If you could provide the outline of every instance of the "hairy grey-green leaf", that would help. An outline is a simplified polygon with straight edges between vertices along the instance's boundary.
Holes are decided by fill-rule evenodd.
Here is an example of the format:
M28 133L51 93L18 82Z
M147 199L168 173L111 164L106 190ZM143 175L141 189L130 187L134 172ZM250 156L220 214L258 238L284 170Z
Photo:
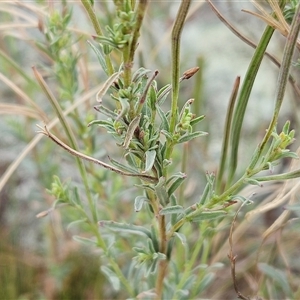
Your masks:
M120 72L115 72L117 73L112 74L104 83L100 90L99 91L96 96L96 100L99 102L102 102L102 98L106 93L107 91L116 79L120 76Z
M161 215L176 214L180 213L184 213L184 208L180 205L174 205L176 206L172 206L166 207L160 210L159 214Z
M137 196L135 199L134 204L134 208L136 212L139 212L142 208L145 201L148 201L148 198L144 196Z
M263 273L274 280L278 286L279 285L282 288L285 294L288 298L293 298L293 293L286 274L282 271L271 266L265 263L260 263L259 262L258 267L262 273Z
M131 122L128 127L124 141L122 146L126 149L128 149L130 143L134 135L134 133L136 129L139 124L141 116L142 115L137 115Z
M109 159L113 165L120 169L120 170L130 173L134 174L138 174L138 171L133 168L132 168L129 166L123 164L109 157Z
M175 231L174 236L178 238L182 244L182 245L186 245L186 236L185 235L178 232L176 232Z
M104 221L99 221L98 223L100 227L105 227L113 231L118 232L130 233L138 235L146 236L150 238L151 238L151 232L147 229L144 227L131 224L114 222L115 221L110 221L102 220Z
M167 131L168 133L169 129L169 122L165 114L159 106L157 104L156 108L159 116L162 122L160 127L162 128L160 129Z
M120 289L120 282L119 278L112 270L105 266L101 266L101 270L107 278L108 279L112 286L115 291L119 291Z
M87 41L88 43L89 44L96 55L101 66L103 70L106 74L108 74L107 67L104 56L103 55L100 50L93 45L90 41Z
M222 217L227 214L226 213L225 211L204 211L197 213L193 213L189 215L186 216L187 219L192 222L200 222L204 220L209 220L218 218Z
M172 183L168 190L168 195L171 196L177 189L186 178L186 174L182 173L181 172L182 176L176 178Z
M200 122L201 121L205 118L205 115L200 115L202 116L199 116L195 118L190 121L190 125L193 126Z
M145 164L145 168L144 173L145 173L149 172L152 168L154 164L156 156L156 151L154 150L149 150L145 152L146 160Z
M169 196L166 190L165 181L165 177L161 177L160 176L159 181L155 187L154 186L155 190L157 196L160 201L161 204L166 205L169 201Z
M201 131L197 131L192 133L186 134L182 136L178 139L177 143L182 143L187 142L198 137L207 135L209 133Z
M72 238L76 241L77 241L86 245L93 245L93 246L97 245L97 241L92 239L83 237L76 235L75 234Z

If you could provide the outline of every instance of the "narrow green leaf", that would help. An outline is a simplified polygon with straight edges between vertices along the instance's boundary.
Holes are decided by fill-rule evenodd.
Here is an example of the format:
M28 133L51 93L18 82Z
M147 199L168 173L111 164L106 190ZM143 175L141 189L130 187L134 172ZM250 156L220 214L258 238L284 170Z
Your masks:
M131 234L133 234L145 236L151 238L151 232L147 229L144 227L131 224L121 223L110 221L103 220L98 222L99 226L108 228L109 229L115 232L133 233Z
M231 94L228 105L226 114L225 123L223 134L221 153L218 173L217 176L216 189L217 193L221 193L221 189L223 181L223 177L227 160L227 157L228 149L232 127L231 128L232 122L233 114L237 96L240 83L240 77L238 76L235 81Z
M273 181L277 180L280 181L285 180L292 179L300 177L300 169L294 171L280 174L267 176L258 177L254 177L255 180L260 182L261 181Z
M72 222L68 224L67 228L67 232L72 226L79 224L88 222L87 221L86 217L85 219L80 219Z
M138 171L132 168L117 161L109 157L109 159L113 165L120 169L121 170L125 172L126 172L134 174L138 174Z
M199 202L199 204L203 205L204 203L205 205L206 200L210 198L208 196L210 191L212 187L210 183L208 181L201 196Z
M76 235L72 237L75 241L82 243L89 246L92 245L94 246L97 245L97 241L95 240L91 240L93 239L81 237L77 235Z
M147 244L148 248L151 253L156 253L156 251L154 246L152 242L152 239L147 239Z
M173 139L173 137L169 131L165 130L161 130L161 133L166 136L166 138L172 141Z
M106 64L105 59L101 51L102 50L100 50L96 47L89 41L87 41L90 46L96 55L97 58L104 72L108 75L107 65Z
M111 284L113 288L115 291L119 291L120 289L120 281L118 277L112 270L105 266L101 266L101 270L103 273L107 278Z
M91 121L88 125L88 126L97 125L100 127L102 127L110 131L115 131L115 129L113 125L110 121L102 120L93 120L95 121Z
M153 254L153 259L164 260L166 260L166 255L164 253L156 252Z
M295 152L291 152L288 150L284 151L283 151L279 158L280 159L286 158L299 159L299 157Z
M186 174L182 173L181 172L181 176L175 179L168 190L168 195L171 196L177 189L186 178Z
M158 259L153 259L153 260L149 268L147 274L146 272L146 277L150 275L150 274L153 275L156 273L157 273Z
M186 177L186 174L182 172L178 172L170 176L166 183L168 185L172 184L170 183L177 179L180 178Z
M144 196L137 196L135 199L134 204L134 208L136 212L139 212L142 208L145 201L148 202L148 198Z
M198 286L197 289L196 293L199 294L203 292L204 291L206 291L215 278L215 274L213 273L209 273L205 275Z
M191 213L190 215L186 216L187 219L192 222L198 222L206 220L210 220L222 217L227 214L226 213L225 211L203 211L199 213Z
M178 202L177 203L177 199L175 195L173 193L170 197L170 205L172 206L176 206ZM176 214L172 214L170 220L172 226L175 225L177 221L179 221L178 215ZM183 215L185 215L185 213L181 214L180 215L182 219Z
M174 236L178 238L182 244L182 245L186 245L186 236L185 235L178 232L176 232L175 231Z
M155 189L151 186L148 184L135 184L135 186L141 188L142 189L149 190L151 192L155 192Z
M190 125L193 126L197 124L202 121L205 117L205 115L200 115L202 116L199 116L195 118L190 121Z
M149 172L152 168L154 164L156 156L156 151L154 150L149 150L145 152L146 159L145 168L144 173L145 173Z
M178 139L177 143L182 143L187 142L193 139L198 137L207 135L209 133L201 131L197 131L192 133L186 134L182 136Z
M156 252L160 251L159 250L159 244L158 240L157 233L154 226L151 226L151 238L153 246Z
M251 178L246 178L245 177L244 182L252 185L256 185L262 187L262 185L258 180Z
M176 294L174 295L176 295L176 299L186 299L189 295L189 291L187 290L179 289L181 290L176 290Z
M162 87L159 91L157 95L157 103L159 106L162 105L170 92L172 88L173 87L169 84L165 85L167 86Z
M94 109L99 112L113 119L114 121L117 117L117 113L116 113L100 104L101 105L94 106Z
M183 207L179 205L174 205L176 206L172 206L166 207L160 210L159 214L161 215L165 215L174 214L184 213L184 209Z
M170 127L169 126L169 122L165 114L162 110L157 104L156 107L156 108L159 116L162 122L160 126L161 130L165 130L165 131L169 132Z
M107 92L110 87L116 79L120 76L120 72L116 72L110 76L104 83L100 90L99 91L96 96L96 100L101 103L102 102L102 98Z
M140 79L144 77L148 74L152 72L150 69L146 69L142 67L140 68L136 71L135 72L132 77L132 81L135 82L139 82Z
M139 114L132 120L128 127L124 141L122 146L127 150L130 144L130 140L131 141L134 135L135 130L139 124L141 118L141 114Z
M149 90L148 96L149 98L149 102L147 103L150 103L151 110L156 110L156 106L157 98L156 90L153 86L152 84Z
M261 272L265 274L274 280L283 290L286 296L293 298L293 293L287 277L285 273L284 272L269 265L265 263L259 263L258 266Z
M121 105L121 109L116 119L116 121L120 120L123 117L129 112L130 106L129 102L127 98L119 98L118 100Z
M230 198L230 200L240 200L242 203L247 202L244 204L249 205L247 204L252 204L253 202L252 200L243 196L239 195L232 195Z
M147 254L147 252L144 246L143 248L141 247L133 247L132 250L140 254Z
M94 40L104 45L110 46L114 48L118 48L118 44L108 38L104 36L94 36L94 38L93 36Z
M269 26L267 26L261 38L259 43L256 48L254 54L250 63L246 74L238 97L231 128L232 128L231 137L231 149L229 165L229 177L228 184L231 184L237 167L238 152L240 141L241 130L248 102L252 89L255 79L265 53L267 47L275 30L276 29Z
M79 187L74 187L73 192L73 197L70 197L73 204L76 206L82 207L82 203L79 195L78 188Z
M21 66L17 64L16 60L15 60L9 56L3 51L0 48L0 57L2 57L4 61L12 66L17 72L19 74L24 78L27 82L35 87L37 86L37 83L28 75L30 74L26 69ZM45 52L49 50L44 49ZM1 65L3 66L2 63Z
M187 291L189 295L189 292L188 292L191 288L194 283L195 283L196 279L196 275L194 274L193 274L189 276L185 282L182 288L182 289Z
M155 191L158 198L159 199L161 204L165 205L169 203L169 196L166 190L165 179L165 177L161 177L160 176L159 181L155 187Z

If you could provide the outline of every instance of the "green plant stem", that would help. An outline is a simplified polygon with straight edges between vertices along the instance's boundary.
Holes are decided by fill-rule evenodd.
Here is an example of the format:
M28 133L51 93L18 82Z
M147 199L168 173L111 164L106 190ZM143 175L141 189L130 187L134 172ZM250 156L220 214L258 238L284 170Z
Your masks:
M103 36L103 33L101 28L94 10L91 4L91 1L89 0L81 0L81 2L85 9L92 23L94 28L97 35L102 36ZM112 62L109 55L105 55L105 59L107 68L108 75L112 75L114 72L114 70Z
M132 66L133 62L129 59L129 53L130 49L128 45L124 47L122 52L123 54L123 58L124 82L124 87L126 88L130 86L132 75ZM133 104L131 103L130 111L133 112ZM133 114L132 117L134 117Z
M279 174L267 176L258 177L254 177L255 180L264 182L267 181L277 181L293 179L300 177L300 171L299 169L291 172L290 172Z
M197 64L196 64L199 68L199 70L195 76L196 77L193 91L193 97L195 100L195 102L193 103L194 113L198 116L199 114L200 116L203 109L204 100L203 97L203 88L204 84L203 80L204 66L204 57L201 56L197 58Z
M130 295L133 296L134 294L133 290L117 264L109 255L104 241L98 230L97 221L98 223L97 214L93 202L92 196L89 188L86 170L83 161L77 157L75 157L83 182L88 200L89 207L92 214L92 220L90 220L90 216L87 215L84 209L80 209L80 210L89 221L90 226L97 239L99 246L105 251L114 270ZM47 96L57 115L66 133L70 143L74 149L78 149L77 143L73 133L61 109L57 100L54 96L51 91L48 87L46 83L38 72L34 66L33 68L34 74L43 90Z
M181 172L186 174L187 172L189 148L189 143L187 142L183 144L183 151L181 167ZM179 192L179 199L178 203L182 205L184 205L185 202L183 198L184 198L184 194L185 186L184 182L180 185Z
M208 264L206 263L210 260L209 256L210 257L211 244L209 240L208 239L204 239L202 243L201 254L201 264L206 265ZM206 269L200 269L195 283L194 286L194 288L191 293L191 298L193 298L193 299L197 296L199 292L198 289L199 285L203 284L203 281L206 275L210 275L206 273L208 273L208 268L204 268ZM203 232L205 231L200 231Z
M158 300L163 299L162 294L163 294L164 278L165 278L168 265L168 263L167 259L163 260L160 260L158 264L158 271L156 283L156 299ZM162 216L158 216L159 229L160 243L160 250L159 248L160 253L166 254L167 250L167 243L166 230L165 217L163 214Z
M186 220L186 218L183 218L181 219L171 227L171 228L167 234L167 238L168 240L173 237L174 233L178 230L185 224Z
M127 87L131 84L132 70L133 62L139 36L140 36L140 31L146 10L148 1L146 0L140 0L137 7L135 14L136 14L136 21L134 29L133 28L132 38L128 45L123 48L123 59L124 65L123 63L124 73L124 81L125 87ZM132 108L131 111L133 110Z
M229 172L227 186L229 186L232 182L237 166L239 143L241 131L242 126L248 102L252 89L255 79L263 58L266 49L273 34L275 29L269 26L267 26L257 47L251 61L244 79L239 96L237 101L237 105L234 113L232 125L231 142L231 151L229 165Z
M122 271L116 261L109 253L104 241L103 241L102 237L99 232L99 228L93 223L91 225L100 247L104 250L105 253L108 258L110 264L117 276L123 285L126 289L130 296L134 297L134 291L126 277L123 275Z
M78 146L74 135L67 121L59 104L57 100L54 96L44 80L34 66L33 71L35 76L43 90L50 102L54 110L62 125L70 143L73 149L77 150ZM86 170L83 162L76 156L76 162L83 181L90 209L95 223L98 222L96 212L94 208L92 197L89 187L88 182Z
M91 1L89 0L81 0L81 2L86 10L92 23L95 30L97 34L97 35L102 36L103 34L103 32L102 31L96 15L94 10L91 4Z
M102 248L105 253L105 254L108 259L109 263L118 277L121 282L126 289L130 296L134 296L134 291L129 282L123 274L115 259L110 255L107 247L99 231L98 225L97 224L96 226L94 222L88 222L91 228L97 239L97 244ZM88 218L89 218L85 211L82 208L82 213Z
M157 198L154 192L148 191L147 194L151 205L155 216L157 216L159 235L159 252L167 255L167 242L168 240L166 235L166 231L165 216L163 215L159 215L160 206ZM162 299L163 288L163 284L166 273L168 262L167 260L160 260L158 263L158 270L156 282L156 299L158 300Z
M176 287L176 291L175 292L182 289L187 280L191 274L191 271L199 255L201 249L203 245L203 235L197 242L194 248L192 255L187 262L185 267L183 275L181 277L180 281ZM204 231L199 231L202 232Z
M256 150L248 169L254 168L257 162L261 156L264 150L266 145L269 140L274 129L277 123L278 118L280 109L283 101L284 96L289 75L289 71L291 66L292 59L300 28L300 4L298 7L293 19L290 31L287 37L283 55L282 63L280 69L278 78L278 82L276 92L276 99L274 111L273 116L267 131L262 141Z
M240 77L237 77L235 81L231 96L230 98L225 121L225 125L223 137L221 155L218 173L217 175L216 186L216 193L218 194L221 192L223 180L223 176L225 169L228 148L231 129L232 120L233 112L240 82Z
M37 87L37 85L35 81L31 78L30 77L17 63L2 50L0 48L0 57L2 57L6 63L7 63L13 67L31 86L32 84L32 90ZM1 63L2 67L4 66Z
M255 49L257 46L254 42L248 39L239 32L233 25L228 22L225 18L212 3L210 0L206 0L209 4L220 20L239 38L243 41L250 46ZM294 90L298 97L300 96L300 90L296 84L296 81L292 75L290 73L289 78L289 80ZM266 51L265 54L276 66L280 68L281 65L278 59Z
M246 172L243 176L227 189L219 196L214 199L210 202L210 206L212 207L217 203L226 201L232 194L236 193L236 191L246 182L244 182L246 178L250 177L246 175Z
M171 104L170 127L170 133L174 134L176 124L177 120L178 100L179 94L179 85L180 63L180 43L181 35L184 24L190 5L191 1L189 0L182 0L173 28L172 33L172 97ZM166 156L166 159L170 159L174 146L172 141L168 141Z
M145 14L147 8L148 0L140 0L137 7L136 12L136 21L133 33L133 36L130 45L129 56L129 60L132 61L133 61L135 52L137 46L137 42L140 35L140 31Z

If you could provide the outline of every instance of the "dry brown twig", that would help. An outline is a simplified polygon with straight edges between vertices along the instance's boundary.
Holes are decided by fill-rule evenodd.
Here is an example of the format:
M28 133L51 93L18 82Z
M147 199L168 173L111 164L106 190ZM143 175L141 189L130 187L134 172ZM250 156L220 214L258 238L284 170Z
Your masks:
M36 126L41 130L37 131L37 132L43 134L48 137L58 145L67 151L74 156L93 163L96 164L100 165L105 168L116 173L126 176L134 177L138 177L142 179L143 180L150 182L157 182L157 178L151 176L146 174L132 173L127 173L120 170L97 159L93 158L73 149L67 145L49 131L46 125L43 127L39 125Z
M236 261L237 255L234 255L233 252L233 233L234 225L236 221L238 215L243 206L248 202L246 201L242 203L242 204L237 211L235 215L231 224L229 236L228 240L229 242L229 248L230 248L228 256L229 259L231 264L231 272L234 288L238 296L238 298L246 300L250 300L250 298L245 296L239 291L238 286L236 279Z

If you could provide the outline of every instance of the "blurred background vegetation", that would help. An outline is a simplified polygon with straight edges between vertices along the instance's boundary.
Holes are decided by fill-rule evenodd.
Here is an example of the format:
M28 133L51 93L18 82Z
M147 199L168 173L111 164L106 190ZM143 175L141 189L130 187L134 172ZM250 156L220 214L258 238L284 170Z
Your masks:
M37 135L36 124L54 122L56 116L33 75L32 66L37 67L59 100L63 109L67 110L74 105L68 116L80 148L84 153L100 158L120 156L121 152L104 131L86 125L92 120L99 117L93 107L96 103L95 95L106 77L86 40L92 41L93 29L80 2L36 1L4 1L0 8L0 189L0 299L124 299L122 292L115 292L100 271L101 261L98 248L84 246L73 239L75 235L89 236L88 230L81 224L67 225L78 219L77 212L66 206L53 210L46 218L36 218L37 214L50 208L55 199L47 190L53 188L53 176L57 175L67 185L71 185L70 191L82 195L82 183L72 157L41 135ZM200 65L200 71L195 77L181 85L182 104L192 95L195 99L195 113L207 115L205 121L201 123L201 130L209 132L208 136L189 144L189 162L185 168L189 179L184 187L183 196L186 203L193 203L202 192L206 183L205 172L215 172L219 161L225 114L234 81L237 75L243 78L254 50L234 36L214 14L206 2L194 1L182 37L181 69L185 70ZM247 295L258 294L269 299L300 298L299 224L296 211L281 222L278 230L266 239L259 253L259 269L263 276L256 277L257 267L255 260L263 239L263 234L282 214L284 205L290 201L298 202L299 183L295 180L287 183L264 184L263 188L251 186L244 189L241 194L254 200L253 206L243 208L236 222L234 241L234 251L238 254L237 275L241 290ZM150 1L137 53L136 65L159 71L158 84L162 86L170 82L170 34L179 3L175 1ZM86 163L92 192L99 195L99 218L138 224L149 217L145 212L134 213L133 201L137 193L134 180L126 178ZM240 153L241 168L249 162L251 154L262 137L271 117L278 70L269 60L265 58L260 70L250 99L243 129ZM231 280L227 238L232 217L223 220L207 239L206 263L213 267L209 270L214 276L200 296L212 299L233 299L235 295ZM251 3L230 1L217 3L219 9L242 33L257 42L265 26L264 22L240 10L255 10ZM280 128L288 118L296 130L296 139L299 140L299 98L289 85L280 118ZM113 4L108 1L95 1L94 7L101 24L111 24L114 13ZM125 268L131 258L129 254L133 243L125 239L115 239L115 245L120 254L118 263ZM269 210L254 214L248 219L244 218L247 212L275 199L279 195L284 200ZM285 39L276 32L268 51L281 58ZM198 239L193 224L184 230L192 245ZM174 161L174 168L181 168L182 149L178 148ZM285 161L277 170L288 170L290 161ZM61 128L57 126L52 130L61 137ZM59 49L65 49L64 55L58 55ZM295 161L293 168L298 168Z

